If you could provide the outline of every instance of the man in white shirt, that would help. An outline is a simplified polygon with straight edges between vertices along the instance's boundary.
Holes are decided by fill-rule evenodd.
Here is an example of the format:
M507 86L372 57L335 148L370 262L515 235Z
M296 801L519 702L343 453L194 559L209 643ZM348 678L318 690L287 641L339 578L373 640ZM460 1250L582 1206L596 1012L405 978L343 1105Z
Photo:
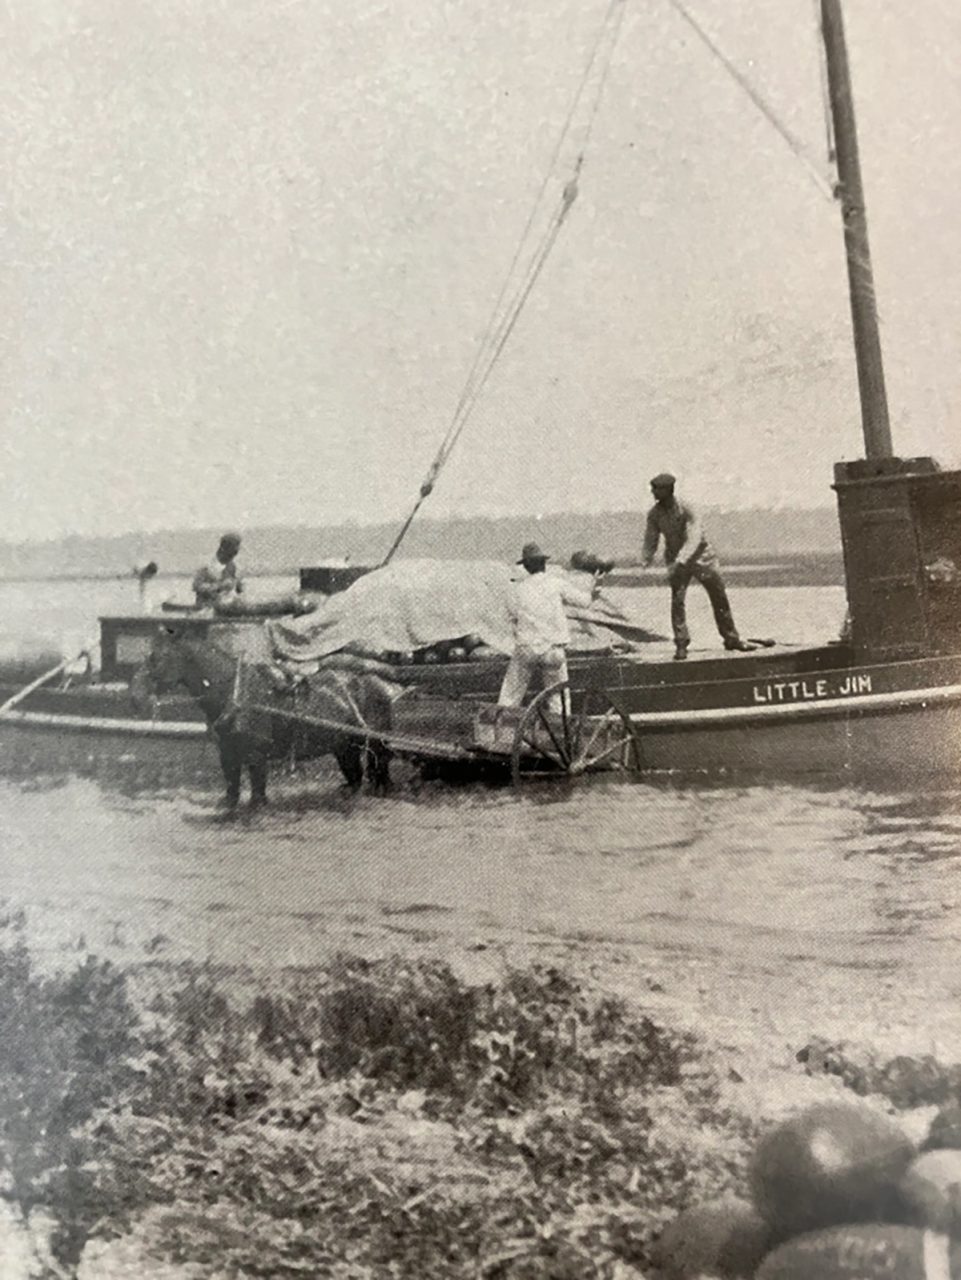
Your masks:
M500 706L519 707L534 675L540 673L545 687L568 680L566 648L571 638L564 603L590 609L592 597L571 587L563 578L548 575L545 571L548 557L535 542L524 546L519 564L523 566L526 574L515 583L512 608L515 647L503 681L498 700ZM561 695L557 693L549 700L548 709L558 714L562 711Z

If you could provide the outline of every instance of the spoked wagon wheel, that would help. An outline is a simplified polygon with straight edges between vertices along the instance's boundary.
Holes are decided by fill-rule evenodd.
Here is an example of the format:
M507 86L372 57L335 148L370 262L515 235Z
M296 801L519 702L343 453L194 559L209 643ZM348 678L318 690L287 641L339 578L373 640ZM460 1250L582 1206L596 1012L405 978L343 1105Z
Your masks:
M640 769L640 756L636 733L629 718L607 693L599 689L590 689L584 692L577 713L571 711L570 689L567 682L560 682L538 693L525 710L515 732L511 759L512 777L515 787L527 778L564 775L574 777L586 772L603 769ZM560 700L560 710L550 710L550 703Z

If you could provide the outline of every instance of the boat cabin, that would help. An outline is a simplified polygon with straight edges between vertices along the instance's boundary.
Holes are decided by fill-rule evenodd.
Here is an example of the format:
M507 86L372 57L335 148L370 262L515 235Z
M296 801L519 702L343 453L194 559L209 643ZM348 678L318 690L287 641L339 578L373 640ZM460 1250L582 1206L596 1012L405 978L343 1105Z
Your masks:
M221 647L254 660L270 658L264 650L262 626L263 618L259 616L218 617L204 610L194 613L187 611L172 613L135 613L103 616L99 618L100 630L101 680L106 683L128 682L146 658L158 627L164 624L174 625L197 638L204 638L214 632ZM346 565L341 562L302 567L299 571L300 591L331 595L345 590L360 577L371 571L371 566Z
M961 471L942 471L932 458L881 458L836 464L834 489L837 493L854 660L861 663L961 654Z
M242 655L252 661L266 661L270 658L260 617L226 619L205 612L201 614L165 614L161 613L100 616L100 680L104 683L128 682L147 657L158 628L163 625L175 626L198 639L210 637L223 649L238 656Z

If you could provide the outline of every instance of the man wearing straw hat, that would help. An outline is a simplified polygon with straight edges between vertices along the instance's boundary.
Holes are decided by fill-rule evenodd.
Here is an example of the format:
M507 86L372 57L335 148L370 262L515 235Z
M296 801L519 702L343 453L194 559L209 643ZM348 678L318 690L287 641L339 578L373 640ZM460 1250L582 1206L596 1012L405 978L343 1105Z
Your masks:
M498 700L500 706L519 707L533 677L539 673L545 687L568 680L566 648L570 641L570 632L564 608L565 603L590 609L592 597L571 587L564 579L545 573L548 557L536 542L528 542L523 548L519 563L526 572L514 585L512 613L515 646L503 681ZM558 714L563 710L559 691L549 699L548 709Z

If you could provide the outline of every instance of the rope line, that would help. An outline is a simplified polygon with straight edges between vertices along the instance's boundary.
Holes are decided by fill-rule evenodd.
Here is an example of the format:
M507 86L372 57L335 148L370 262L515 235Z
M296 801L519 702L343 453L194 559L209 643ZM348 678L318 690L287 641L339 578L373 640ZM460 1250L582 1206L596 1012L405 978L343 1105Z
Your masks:
M824 196L833 201L834 197L833 187L816 164L812 162L804 145L780 119L767 101L730 59L680 0L667 0L677 13L683 18L709 50L717 59L804 166L809 176Z
M623 6L623 0L611 0L579 84L571 100L564 123L507 272L491 313L484 335L477 351L448 430L449 436L463 407L493 334L504 299L534 224L552 175L557 167L564 144L571 129L573 119L588 81L599 51L604 32L616 7Z
M577 183L600 107L614 52L626 8L625 0L612 0L606 15L562 133L562 140L570 131L572 115L580 101L602 44L605 32L610 32L610 44L603 62L603 68L586 124L571 178L562 193L560 207L554 216L554 220L563 220L577 194ZM496 308L484 341L498 352L504 348L499 336L507 328L512 329L516 318L511 320L511 314L519 299L525 300L530 292L527 282L538 275L543 265L544 247L549 240L552 245L557 235L552 223L546 231L540 247L534 253L524 275L518 283L513 302L494 328L493 323L497 313ZM455 442L464 425L456 421L461 413L469 414L490 372L489 368L483 375L478 390L466 387L448 433ZM560 143L556 148L541 190L542 195L561 151ZM522 251L519 245L499 299L502 299ZM527 234L534 219L532 214L522 240ZM483 344L474 367L479 364Z
M577 194L576 181L571 181L565 188L562 206L554 216L545 236L526 269L511 304L485 342L487 358L484 370L475 374L463 391L458 406L458 410L430 467L413 506L381 565L387 565L401 544L424 502L430 495L441 471L453 450L501 355L552 249L571 205Z
M570 104L557 142L486 327L444 437L420 488L418 497L381 565L387 565L403 541L424 502L430 496L441 471L458 441L511 335L542 270L578 193L578 180L609 73L626 6L626 0L610 0L582 76ZM518 265L524 255L551 179L557 171L565 143L573 131L575 118L605 42L607 36L608 43L572 175L564 187L559 202L519 279L515 281ZM509 301L505 301L513 283L514 289Z
M498 317L512 278L531 232L551 178L557 168L564 144L572 128L574 117L583 96L613 14L617 11L623 14L625 0L611 0L580 81L571 101L566 118L546 171L489 320L488 325L474 361L466 384L454 413L445 441L452 435L459 416L463 411L486 351L496 345L498 332L505 321L505 316ZM599 94L590 118L586 142L599 106ZM585 147L582 143L577 168L579 172ZM619 30L620 16L617 25Z
M599 109L626 7L622 0L612 0L573 105L579 102L602 43L605 32L610 32L610 45L604 59L603 68L571 178L562 193L560 206L518 285L511 306L487 335L488 347L493 353L483 374L466 386L445 443L444 462L458 438L496 363L517 321L519 308L523 307L554 243L561 225L578 193L578 181ZM518 251L512 264L512 272L520 255ZM560 151L559 146L555 151L552 167ZM570 119L564 129L565 136L569 131ZM616 14L615 22L611 23L611 14Z
M516 296L515 303L505 317L496 335L496 341L486 368L473 389L453 435L444 453L443 462L447 460L492 373L497 360L504 349L552 249L577 193L576 185L572 182L565 190L564 202L555 217L540 248L532 262Z
M587 151L596 119L599 112L610 70L614 51L619 38L627 7L626 0L613 0L608 15L608 19L613 11L617 14L611 26L610 45L605 58L604 69L599 82L592 110L588 120L580 150L582 158Z
M578 160L574 176L564 189L559 207L553 216L540 245L532 257L519 283L510 307L504 314L490 338L492 344L486 368L470 389L461 413L443 448L443 462L447 459L493 370L494 366L512 331L553 246L563 223L578 193L577 176L583 160L583 155Z

